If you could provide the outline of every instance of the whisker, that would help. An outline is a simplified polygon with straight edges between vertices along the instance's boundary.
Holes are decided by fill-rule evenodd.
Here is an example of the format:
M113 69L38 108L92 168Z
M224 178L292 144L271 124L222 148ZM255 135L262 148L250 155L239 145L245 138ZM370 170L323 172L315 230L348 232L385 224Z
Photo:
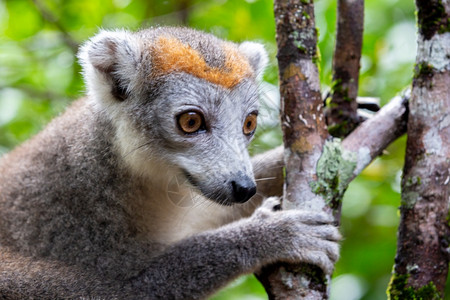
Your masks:
M136 151L144 147L148 146L153 142L149 142L145 143L131 150L123 156L126 157Z
M261 181L270 180L277 179L277 177L268 177L264 178L261 178L255 179L256 182Z

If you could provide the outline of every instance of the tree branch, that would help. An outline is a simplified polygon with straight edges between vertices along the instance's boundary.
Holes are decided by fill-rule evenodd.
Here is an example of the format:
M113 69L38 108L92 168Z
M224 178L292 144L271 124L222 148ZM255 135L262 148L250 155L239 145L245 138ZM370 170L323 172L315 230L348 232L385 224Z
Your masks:
M331 135L338 137L343 137L350 133L362 120L358 117L357 110L358 106L356 99L358 92L358 84L361 53L363 36L364 14L364 0L338 0L337 27L337 32L336 43L333 60L333 71L332 98L326 109L325 114L327 118L328 128Z
M405 101L399 98L382 110L372 119L342 142L338 139L330 139L322 113L323 105L321 101L317 66L315 65L317 36L314 21L313 2L308 0L302 1L287 0L289 1L275 1L275 16L276 22L281 101L281 116L284 135L286 172L283 202L283 209L295 209L299 208L332 212L333 204L338 203L336 212L340 212L340 200L350 181L368 164L394 139L404 132ZM264 286L270 299L327 299L327 283L329 279L315 266L304 264L297 265L277 263L263 268L257 276ZM374 135L373 125L382 131Z
M318 174L317 187L327 200L328 205L332 208L337 225L340 223L340 218L342 198L346 189L351 181L365 169L387 146L406 132L406 128L408 112L408 103L410 99L410 95L409 91L405 91L402 95L395 97L372 117L361 124L341 142L337 139L327 141L324 152L320 158L317 170Z
M323 107L320 90L320 85L317 66L315 65L316 55L317 34L314 21L314 7L312 1L275 1L275 12L277 27L277 36L281 102L281 122L284 134L286 173L286 192L283 207L288 208L309 207L318 198L310 189L308 182L315 178L314 170L323 144L328 135L323 114Z
M450 84L450 2L437 0L417 0L419 33L415 75L413 83L408 121L408 137L405 162L402 181L402 193L401 218L398 235L398 242L394 270L389 289L390 299L443 299L449 264L450 238L449 216L450 182L450 96L448 88Z
M342 142L338 139L331 139L326 142L316 168L316 180L310 182L329 204L333 202L329 199L341 199L343 194L349 183L391 143L406 132L408 110L409 92L405 92L400 96L395 97L371 118L361 124ZM285 264L278 264L265 267L257 276L267 290L270 299L296 299L309 296L313 299L323 299L327 298L326 280L318 269L312 266L302 265L296 266ZM282 184L282 178L280 172L282 165L278 163L282 155L280 147L263 154L266 161L271 161L275 168L265 170L264 175L255 171L255 175L274 178L274 182L266 181L258 182L258 190L264 190L267 195L280 195ZM338 224L340 217L340 209L334 209L335 219ZM308 282L308 286L302 286L304 282ZM334 186L335 182L339 182L339 186ZM309 293L305 292L312 287Z
M372 117L364 122L358 127L345 139L341 143L342 150L349 152L356 158L356 165L354 170L345 183L346 186L392 142L401 136L406 132L406 128L408 112L408 104L410 97L410 92L406 91L401 95L394 98ZM283 187L283 177L282 168L284 167L283 152L283 147L280 146L276 148L253 157L252 160L255 170L255 177L257 181L258 190L258 194L265 197L272 196L281 196Z
M408 90L400 95L395 97L378 111L374 116L364 122L359 126L349 135L343 140L342 144L343 150L359 153L358 156L357 166L354 173L355 177L357 175L392 142L401 136L406 132L406 128L408 112L408 103L410 99L410 91Z
M318 69L314 62L317 61L317 35L314 18L314 6L312 1L307 0L303 1L289 0L285 1L275 1L274 6L276 25L281 102L281 121L284 134L286 173L284 195L282 204L283 209L306 208L320 210L327 208L324 200L312 191L309 183L315 179L315 167L319 158L323 144L328 135L322 111L324 106L321 97ZM283 264L276 264L264 268L257 276L264 286L270 299L295 299L299 297L304 297L310 299L323 299L327 289L325 276L318 267L304 264L297 265Z

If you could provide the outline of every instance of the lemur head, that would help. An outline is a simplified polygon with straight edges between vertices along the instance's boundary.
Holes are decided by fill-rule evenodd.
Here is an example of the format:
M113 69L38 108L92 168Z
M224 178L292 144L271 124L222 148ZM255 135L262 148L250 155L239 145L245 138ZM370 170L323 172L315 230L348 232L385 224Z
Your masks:
M236 44L220 40L212 35L185 28L162 27L133 33L125 31L102 31L83 46L79 56L82 64L89 95L94 107L106 113L116 127L115 143L124 161L132 171L164 182L164 178L172 176L184 176L188 185L193 186L206 197L223 205L246 201L255 193L256 188L249 156L246 148L255 132L258 109L258 82L267 62L267 55L262 45L250 42Z

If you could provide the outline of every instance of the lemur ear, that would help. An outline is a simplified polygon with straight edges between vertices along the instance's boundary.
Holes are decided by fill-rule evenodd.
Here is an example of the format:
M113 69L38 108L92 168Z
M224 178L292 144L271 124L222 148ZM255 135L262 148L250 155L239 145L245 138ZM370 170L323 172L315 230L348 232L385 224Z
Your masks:
M87 83L89 92L95 94L97 91L103 93L108 91L98 90L105 86L110 88L109 92L115 98L119 100L123 100L127 98L128 93L132 88L131 83L135 82L135 78L137 75L137 70L141 48L138 41L133 34L124 30L112 31L105 31L103 30L82 46L78 56L83 67L83 72Z
M257 77L257 78L261 78L267 65L268 61L268 56L266 51L263 45L259 43L245 41L239 45L239 49L248 59Z

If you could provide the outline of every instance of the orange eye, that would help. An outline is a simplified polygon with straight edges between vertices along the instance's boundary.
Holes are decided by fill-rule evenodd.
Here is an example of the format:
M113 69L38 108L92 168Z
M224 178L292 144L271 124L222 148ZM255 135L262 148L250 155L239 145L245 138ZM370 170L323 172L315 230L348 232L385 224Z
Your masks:
M181 114L178 118L178 124L180 128L184 133L188 133L188 134L197 132L198 131L203 128L204 128L203 119L202 115L197 112L192 111Z
M254 113L250 113L246 118L244 122L243 129L243 133L248 136L252 135L254 132L257 126L257 115Z

